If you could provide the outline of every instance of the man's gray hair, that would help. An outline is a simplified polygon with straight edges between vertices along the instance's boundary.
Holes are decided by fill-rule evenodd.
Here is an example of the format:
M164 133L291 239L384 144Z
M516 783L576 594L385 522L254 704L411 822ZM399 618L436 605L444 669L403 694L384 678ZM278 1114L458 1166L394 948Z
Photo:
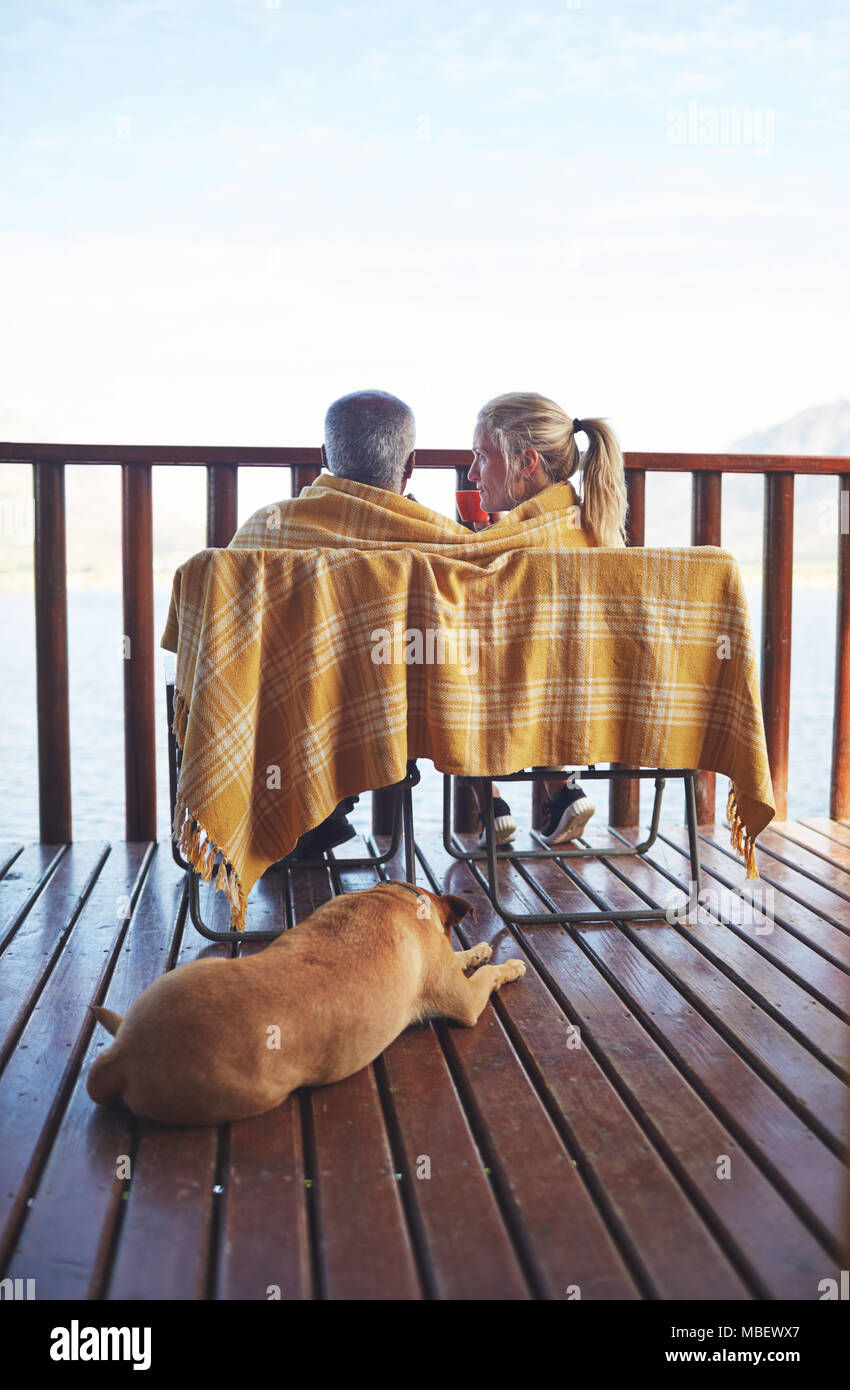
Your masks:
M369 390L349 394L333 402L327 411L324 424L324 443L329 471L336 476L393 491L401 491L405 465L415 446L415 422L412 409L396 397L383 391Z

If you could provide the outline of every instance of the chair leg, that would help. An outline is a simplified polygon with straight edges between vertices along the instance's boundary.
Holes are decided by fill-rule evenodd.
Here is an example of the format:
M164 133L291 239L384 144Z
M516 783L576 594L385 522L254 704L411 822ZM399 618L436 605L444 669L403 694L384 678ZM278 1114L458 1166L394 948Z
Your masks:
M495 845L495 829L492 805L492 781L482 778L486 800L483 818L486 842L485 854L454 854L458 858L465 858L468 862L486 857L488 869L488 880L484 888L495 910L504 918L519 925L546 924L572 925L585 923L666 920L667 909L598 909L582 912L547 912L518 914L503 903L499 892L497 858L566 858L571 857L594 858L612 857L612 851L605 847L597 848L581 847L559 852L557 848L538 851L523 851L498 855ZM698 900L701 884L696 817L695 772L683 774L691 855L691 867L694 897ZM650 846L657 836L661 801L665 779L657 776L655 783L656 791L649 837L639 845L614 851L617 855L634 856ZM444 816L444 838L447 830L447 823Z
M193 924L202 936L211 941L222 943L253 941L271 941L277 939L286 927L282 927L280 931L217 931L207 926L202 917L200 906L200 876L190 867L187 872L188 880L188 896L190 916Z
M447 853L458 861L466 861L465 853L457 851L452 844L452 837L453 833L451 821L452 810L451 799L452 778L450 774L443 773L443 846Z
M404 780L397 785L391 844L383 854L336 861L344 869L380 867L390 861L397 853L401 843L402 829L404 834L405 870L408 882L415 885L415 845L412 794L412 789L421 779L416 763L412 761ZM275 940L285 928L280 931L216 931L204 922L200 906L200 876L176 854L177 862L187 870L189 913L193 924L202 936L211 941L222 943L269 940ZM289 874L301 867L329 867L327 856L313 861L306 861L286 867L285 872Z
M685 790L686 816L690 851L692 895L693 901L689 903L688 911L697 913L700 894L702 890L696 803L696 772L684 778Z
M405 855L405 865L406 881L412 885L416 883L415 848L412 799L412 791L411 787L405 787L401 793L403 814Z

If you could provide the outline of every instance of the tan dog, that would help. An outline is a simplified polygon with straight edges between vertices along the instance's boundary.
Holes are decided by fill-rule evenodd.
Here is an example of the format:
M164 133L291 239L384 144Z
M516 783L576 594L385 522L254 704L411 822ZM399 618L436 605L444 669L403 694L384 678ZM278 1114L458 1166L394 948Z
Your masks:
M179 967L148 986L123 1018L106 1008L89 1006L116 1042L95 1060L87 1079L88 1094L97 1102L123 1101L135 1114L172 1124L206 1125L258 1115L278 1105L297 1087L326 1085L352 1075L377 1057L410 1024L443 1015L473 1027L494 989L525 974L525 965L516 959L483 968L467 979L463 971L488 960L493 952L486 942L459 953L451 948L450 929L472 909L467 900L398 883L384 883L370 890L338 896L255 955L237 959L196 961Z

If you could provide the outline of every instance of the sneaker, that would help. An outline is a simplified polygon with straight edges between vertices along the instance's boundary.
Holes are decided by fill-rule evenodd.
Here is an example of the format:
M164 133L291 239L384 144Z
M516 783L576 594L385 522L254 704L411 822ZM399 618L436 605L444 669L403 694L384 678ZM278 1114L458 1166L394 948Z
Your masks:
M541 834L545 842L551 846L579 837L596 809L581 787L565 785L556 795L547 801L544 810L544 819Z
M501 797L493 797L493 803L495 842L497 848L512 842L518 827L512 817L509 805ZM483 825L483 819L479 816L482 827L477 843L480 848L486 848L486 832Z

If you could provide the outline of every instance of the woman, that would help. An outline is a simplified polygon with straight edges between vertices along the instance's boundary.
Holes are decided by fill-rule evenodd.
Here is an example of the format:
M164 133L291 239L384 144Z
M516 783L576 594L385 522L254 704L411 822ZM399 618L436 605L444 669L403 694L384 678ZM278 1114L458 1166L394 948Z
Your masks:
M572 419L553 401L535 393L509 393L490 400L480 409L473 437L473 463L468 472L469 481L479 490L482 509L491 514L507 512L548 488L565 483L580 469L583 485L579 502L581 527L591 546L624 547L627 504L624 461L615 434L602 419ZM549 798L545 808L542 838L552 846L578 837L596 809L580 786L559 780L546 782ZM517 830L508 805L493 788L497 844L508 844ZM564 488L564 505L574 505L577 499L571 488ZM574 436L583 432L589 445L582 455ZM482 806L480 783L472 781L480 813Z

